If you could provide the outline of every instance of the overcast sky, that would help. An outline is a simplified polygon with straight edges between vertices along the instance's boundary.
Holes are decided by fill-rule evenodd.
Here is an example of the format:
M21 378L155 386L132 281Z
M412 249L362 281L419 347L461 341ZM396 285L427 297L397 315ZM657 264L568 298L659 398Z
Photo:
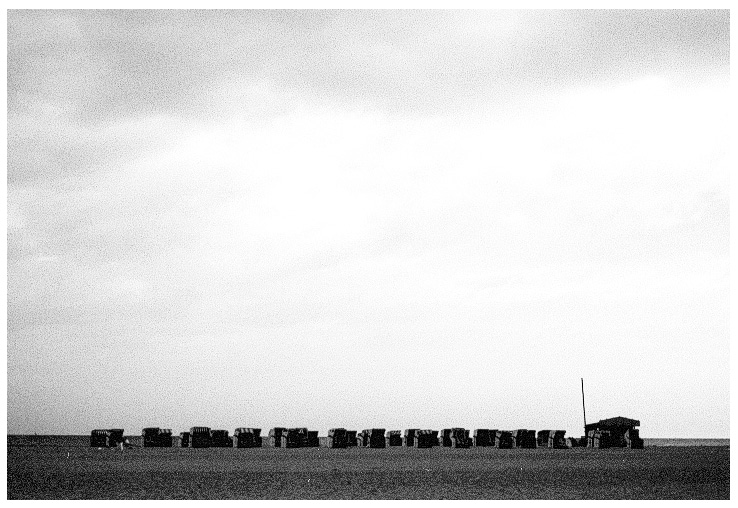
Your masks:
M214 428L304 426L326 433L329 427L562 429L582 435L580 376L585 379L588 422L619 415L639 419L643 437L729 437L729 198L728 141L729 11L178 11L8 11L8 433L87 433L94 428L121 427L135 435L145 426L171 427L177 433L199 424Z

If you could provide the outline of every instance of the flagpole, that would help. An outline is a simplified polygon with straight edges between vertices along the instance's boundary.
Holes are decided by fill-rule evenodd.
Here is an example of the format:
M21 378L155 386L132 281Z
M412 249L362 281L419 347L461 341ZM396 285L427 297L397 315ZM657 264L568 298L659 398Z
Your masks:
M583 409L584 420L585 432L585 436L586 434L586 424L587 426L586 419L586 411L585 404L584 391L584 387L583 378L581 378L582 399Z

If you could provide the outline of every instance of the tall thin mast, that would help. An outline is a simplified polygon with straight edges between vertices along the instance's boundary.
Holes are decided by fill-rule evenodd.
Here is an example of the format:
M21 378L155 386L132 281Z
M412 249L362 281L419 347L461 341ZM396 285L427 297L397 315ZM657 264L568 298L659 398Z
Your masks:
M585 406L584 389L583 378L581 378L582 397L583 411L584 417L585 433L586 435L586 410Z

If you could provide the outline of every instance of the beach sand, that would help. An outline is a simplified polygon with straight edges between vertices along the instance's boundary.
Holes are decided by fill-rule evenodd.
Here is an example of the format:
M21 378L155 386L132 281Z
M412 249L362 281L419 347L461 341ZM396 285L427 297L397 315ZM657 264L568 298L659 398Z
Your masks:
M124 450L90 448L60 436L58 446L51 437L39 445L8 445L8 499L729 499L729 446L667 447L648 447L643 450L615 449L566 449L500 450L491 448L453 449L436 448L428 449L389 448L385 449L225 449L135 448Z

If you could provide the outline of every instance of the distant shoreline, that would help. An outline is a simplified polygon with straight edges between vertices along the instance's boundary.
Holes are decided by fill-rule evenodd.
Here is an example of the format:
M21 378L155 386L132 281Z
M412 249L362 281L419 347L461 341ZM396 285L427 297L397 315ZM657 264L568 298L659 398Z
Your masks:
M691 440L708 441L710 440L729 441L730 437L724 438L710 438L678 437L647 437L643 439L658 440ZM10 434L5 434L9 437L29 436L48 437L54 436L63 437L78 437L82 436L89 437L89 433L81 434ZM131 435L140 435L138 434L130 434L126 433L126 436ZM569 434L567 437L571 437Z
M89 439L89 434L8 434L8 446L35 446L39 445L54 446L87 446ZM645 447L671 447L730 446L730 438L644 438L644 443ZM133 438L132 442L141 438L140 434L126 434L125 438ZM265 440L264 447L269 447L268 440Z

